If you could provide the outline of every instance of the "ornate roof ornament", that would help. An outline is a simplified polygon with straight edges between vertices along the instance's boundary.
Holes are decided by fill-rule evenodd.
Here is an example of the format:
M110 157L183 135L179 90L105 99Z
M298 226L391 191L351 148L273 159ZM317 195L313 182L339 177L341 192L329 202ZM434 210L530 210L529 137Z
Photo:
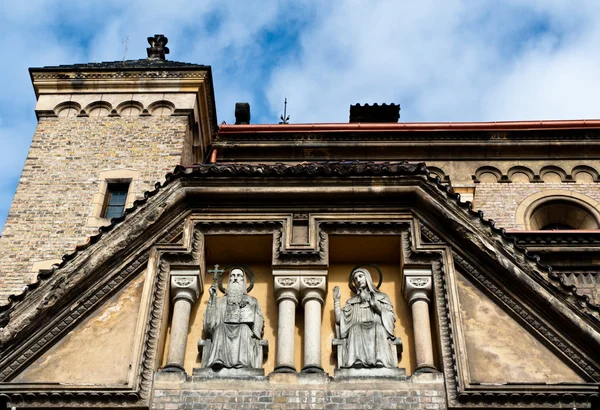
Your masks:
M156 59L165 60L165 55L170 53L169 48L165 46L168 42L168 38L161 34L156 34L152 37L148 37L147 40L150 45L147 49L148 59Z

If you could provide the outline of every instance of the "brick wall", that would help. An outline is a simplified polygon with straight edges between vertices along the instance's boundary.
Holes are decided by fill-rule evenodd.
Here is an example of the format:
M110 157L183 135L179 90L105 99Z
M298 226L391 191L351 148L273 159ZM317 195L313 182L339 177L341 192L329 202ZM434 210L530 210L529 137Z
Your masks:
M584 184L562 183L481 183L476 185L474 197L474 208L483 211L486 218L491 218L496 222L496 226L504 228L508 230L525 230L524 226L520 225L516 223L516 213L520 204L529 196L544 191L556 191L573 192L585 195L595 201L600 201L600 184L594 183Z
M187 117L166 117L41 118L37 127L17 190L0 241L0 304L4 304L8 295L20 292L25 282L33 277L31 269L33 262L60 258L63 254L72 252L75 246L96 232L98 228L85 226L92 211L92 198L99 190L99 171L118 169L136 169L141 175L132 188L137 197L142 197L143 192L150 189L178 164L182 163L182 156L189 158L189 149L184 154L184 145L189 137Z
M416 375L404 381L371 380L362 382L358 380L342 382L325 380L320 382L314 381L304 384L280 384L269 382L230 381L229 386L225 387L225 381L187 382L172 385L168 389L163 386L155 391L151 408L157 410L179 409L183 410L208 409L235 409L256 410L279 409L371 409L446 409L444 384L441 374ZM237 389L231 388L234 382Z

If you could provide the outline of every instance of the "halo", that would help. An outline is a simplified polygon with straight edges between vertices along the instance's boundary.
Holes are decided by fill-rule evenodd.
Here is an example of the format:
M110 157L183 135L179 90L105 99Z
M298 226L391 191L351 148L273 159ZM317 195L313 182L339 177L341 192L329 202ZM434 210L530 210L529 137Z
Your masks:
M223 286L222 280L223 276L226 272L230 272L233 268L240 268L244 273L244 274L249 276L249 284L245 292L250 292L254 285L254 273L251 268L246 265L237 263L237 264L228 265L224 268L224 272L218 276L218 287L220 291L224 294L226 293L226 289Z
M365 266L371 267L376 269L379 275L379 279L376 288L379 289L382 283L383 275L381 269L375 264L357 264L351 271L349 277L349 285L350 289L356 292L352 279L352 274L355 270ZM369 273L371 274L370 270Z

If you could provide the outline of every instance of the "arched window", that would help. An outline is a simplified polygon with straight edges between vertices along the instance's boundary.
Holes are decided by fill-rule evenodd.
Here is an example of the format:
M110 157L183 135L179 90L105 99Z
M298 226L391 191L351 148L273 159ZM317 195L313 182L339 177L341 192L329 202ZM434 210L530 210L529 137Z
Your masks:
M584 230L599 229L600 226L596 217L586 206L573 200L563 199L553 199L551 198L542 202L531 211L529 223L531 230L576 230L580 229Z

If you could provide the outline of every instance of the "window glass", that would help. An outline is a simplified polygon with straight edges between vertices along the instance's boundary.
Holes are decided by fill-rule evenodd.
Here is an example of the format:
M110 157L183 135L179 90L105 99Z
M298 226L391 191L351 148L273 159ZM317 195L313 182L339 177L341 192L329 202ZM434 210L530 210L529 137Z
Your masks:
M109 183L107 188L106 199L105 205L103 213L103 217L108 219L115 218L122 216L124 211L129 187L129 183Z

